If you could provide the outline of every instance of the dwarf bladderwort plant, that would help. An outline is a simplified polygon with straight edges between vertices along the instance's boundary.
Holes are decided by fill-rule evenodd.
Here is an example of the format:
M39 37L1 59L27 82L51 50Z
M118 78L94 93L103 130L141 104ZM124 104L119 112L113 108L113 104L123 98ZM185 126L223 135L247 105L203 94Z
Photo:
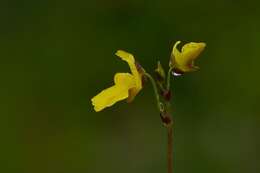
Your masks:
M147 72L145 70L135 59L133 55L129 53L119 49L116 53L117 56L128 63L131 73L116 73L114 77L114 85L102 91L91 99L95 111L98 112L105 108L113 105L117 102L126 99L128 103L132 101L135 97L143 88L143 82L149 80L152 84L157 105L162 123L166 127L168 140L167 145L167 157L168 173L173 173L173 118L170 111L171 107L172 92L171 91L171 79L175 76L183 75L183 74L196 71L200 68L196 66L195 67L194 62L199 56L206 46L206 44L202 42L196 43L197 42L192 42L185 44L182 48L180 52L177 47L181 42L177 41L174 45L171 54L169 62L169 68L167 74L159 61L155 70L155 78Z

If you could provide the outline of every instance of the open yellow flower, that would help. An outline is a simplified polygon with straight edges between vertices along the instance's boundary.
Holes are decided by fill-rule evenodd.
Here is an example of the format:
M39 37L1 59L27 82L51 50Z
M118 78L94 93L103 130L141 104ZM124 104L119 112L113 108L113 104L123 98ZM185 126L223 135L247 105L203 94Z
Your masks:
M116 73L114 77L114 83L116 84L102 91L97 95L91 99L93 105L96 112L100 111L107 107L109 107L113 105L117 102L121 100L127 99L128 102L131 102L134 98L139 92L142 88L142 75L136 65L136 63L133 55L124 51L120 50L116 52L116 55L128 63L129 66L132 74L128 73Z
M171 56L171 65L174 69L175 72L180 73L190 72L195 71L199 69L200 68L194 65L194 60L197 59L200 54L204 49L206 46L206 44L202 42L198 43L192 42L186 44L182 47L181 52L177 49L177 47L181 42L182 41L177 41L173 47L173 48Z

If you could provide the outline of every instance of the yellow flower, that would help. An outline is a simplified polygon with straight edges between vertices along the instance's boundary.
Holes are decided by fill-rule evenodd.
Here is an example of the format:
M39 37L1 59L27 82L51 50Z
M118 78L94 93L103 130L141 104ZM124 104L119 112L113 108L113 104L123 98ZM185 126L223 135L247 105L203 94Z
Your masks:
M181 42L182 41L177 41L173 47L172 53L171 56L171 64L170 62L171 67L173 67L175 72L180 73L190 72L195 71L199 69L200 68L194 65L194 60L197 59L200 54L204 49L206 46L206 44L202 42L198 43L192 42L186 44L182 47L181 52L177 49L177 47Z
M107 107L109 107L113 105L117 102L121 100L127 99L128 102L131 102L134 98L139 92L142 88L142 75L137 67L135 60L133 55L124 51L120 50L116 52L116 55L128 63L129 66L132 74L128 73L116 73L114 77L114 83L116 84L102 91L97 95L91 99L93 105L96 112L100 111Z

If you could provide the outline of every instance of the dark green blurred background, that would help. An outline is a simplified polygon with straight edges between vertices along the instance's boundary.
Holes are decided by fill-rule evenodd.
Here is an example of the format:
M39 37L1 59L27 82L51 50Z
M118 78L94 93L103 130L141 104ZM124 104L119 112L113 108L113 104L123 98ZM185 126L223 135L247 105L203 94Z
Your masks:
M0 55L1 59L0 72L1 81L0 90L0 173L7 173L162 173L166 172L166 132L161 124L150 84L147 84L131 105L121 102L99 113L95 113L89 100L101 90L113 84L113 75L117 72L129 72L127 64L114 56L116 50L123 49L134 54L147 71L153 71L159 59L166 68L171 48L175 41L205 41L208 47L196 63L202 69L198 72L176 78L172 85L175 126L174 136L174 168L176 173L260 173L259 137L260 113L259 105L260 91L259 70L260 20L259 1L223 0L214 1L206 0L193 1L189 0L149 0L83 0L79 1L31 0L2 0L0 4Z

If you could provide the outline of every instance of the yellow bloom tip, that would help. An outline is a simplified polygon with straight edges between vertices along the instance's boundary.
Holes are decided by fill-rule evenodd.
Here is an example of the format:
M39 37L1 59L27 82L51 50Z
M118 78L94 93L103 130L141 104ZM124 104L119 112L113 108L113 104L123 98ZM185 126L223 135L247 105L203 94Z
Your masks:
M127 52L122 50L118 50L115 54L116 55L122 59L123 60L127 61L128 63L131 62L135 62L134 56L131 54Z

